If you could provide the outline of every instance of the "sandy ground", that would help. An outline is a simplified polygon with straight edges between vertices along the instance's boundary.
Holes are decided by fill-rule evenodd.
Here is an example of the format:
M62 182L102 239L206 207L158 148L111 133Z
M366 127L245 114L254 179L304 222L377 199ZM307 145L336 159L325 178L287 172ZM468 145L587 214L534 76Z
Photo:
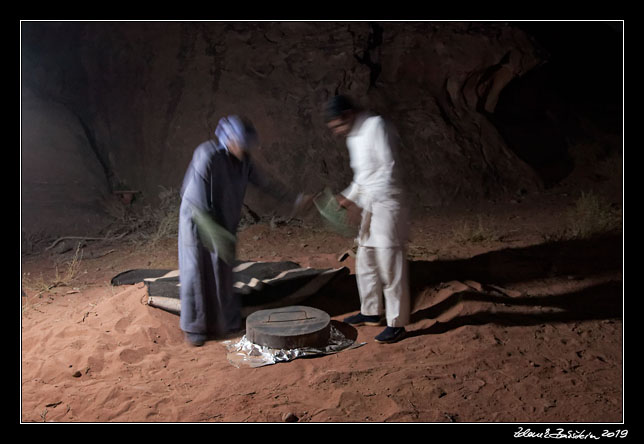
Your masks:
M88 242L72 267L74 250L63 253L46 252L22 256L23 295L21 299L21 420L27 422L284 422L287 418L301 422L623 422L623 354L621 236L579 244L564 242L550 244L571 204L569 195L553 192L534 198L462 208L424 209L415 214L409 251L412 274L413 315L406 339L386 346L373 340L382 327L359 327L355 333L364 346L331 355L254 368L236 368L228 362L224 345L212 341L197 349L184 343L177 316L146 305L145 285L112 287L108 281L119 272L135 268L177 268L176 245L172 238L152 246L118 242ZM304 226L256 224L240 232L239 258L258 260L291 260L312 267L348 266L353 271L353 257L339 264L338 257L353 242L320 229L312 230ZM304 303L326 309L335 321L359 310L354 275L335 283ZM464 222L477 223L480 219L489 236L483 240L459 240L458 231Z

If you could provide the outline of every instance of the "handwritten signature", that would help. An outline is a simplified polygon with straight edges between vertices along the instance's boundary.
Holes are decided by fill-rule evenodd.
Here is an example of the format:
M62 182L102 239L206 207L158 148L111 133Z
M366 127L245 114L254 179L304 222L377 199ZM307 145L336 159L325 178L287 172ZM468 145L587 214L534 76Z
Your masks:
M602 437L609 438L623 438L627 436L629 430L618 430L614 431L604 430L600 436L595 435L595 433L584 430L579 431L577 430L565 430L562 428L558 428L553 431L549 428L542 432L535 432L528 428L519 427L518 431L514 433L514 438L541 438L564 439L601 439Z

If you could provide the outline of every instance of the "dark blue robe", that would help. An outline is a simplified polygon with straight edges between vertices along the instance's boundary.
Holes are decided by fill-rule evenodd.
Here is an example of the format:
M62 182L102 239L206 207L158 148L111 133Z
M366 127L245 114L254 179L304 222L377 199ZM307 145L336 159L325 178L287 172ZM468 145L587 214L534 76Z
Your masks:
M293 194L279 182L271 180L260 172L248 156L241 161L231 154L222 146L211 140L200 144L196 149L183 181L179 222L178 249L180 277L180 297L181 301L180 328L185 332L218 336L241 328L241 300L233 293L233 279L232 266L221 260L216 251L210 251L200 242L197 229L192 217L192 206L209 213L216 223L235 235L240 218L245 192L249 182L257 185L277 199L293 198Z

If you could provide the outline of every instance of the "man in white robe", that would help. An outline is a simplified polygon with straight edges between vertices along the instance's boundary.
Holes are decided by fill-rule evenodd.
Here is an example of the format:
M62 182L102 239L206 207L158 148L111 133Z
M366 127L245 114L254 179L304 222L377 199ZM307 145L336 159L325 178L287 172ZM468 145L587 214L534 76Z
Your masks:
M404 337L410 314L410 303L406 246L409 230L409 214L396 151L395 132L383 118L357 108L345 96L336 96L327 104L326 115L327 125L336 136L345 136L350 157L350 164L354 174L352 184L337 196L340 205L352 212L361 212L361 218L356 259L356 275L361 304L360 313L344 320L353 325L380 325L384 313L387 326L375 339L379 342L388 343L397 341Z

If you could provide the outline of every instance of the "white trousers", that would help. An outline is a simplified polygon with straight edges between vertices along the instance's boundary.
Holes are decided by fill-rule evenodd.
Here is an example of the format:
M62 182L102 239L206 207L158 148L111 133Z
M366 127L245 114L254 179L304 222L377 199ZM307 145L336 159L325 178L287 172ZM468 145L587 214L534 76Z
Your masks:
M396 247L384 248L359 246L356 255L356 277L361 303L361 313L370 316L386 314L387 326L392 327L403 327L409 323L410 313L410 304L408 274L408 266L404 247Z

